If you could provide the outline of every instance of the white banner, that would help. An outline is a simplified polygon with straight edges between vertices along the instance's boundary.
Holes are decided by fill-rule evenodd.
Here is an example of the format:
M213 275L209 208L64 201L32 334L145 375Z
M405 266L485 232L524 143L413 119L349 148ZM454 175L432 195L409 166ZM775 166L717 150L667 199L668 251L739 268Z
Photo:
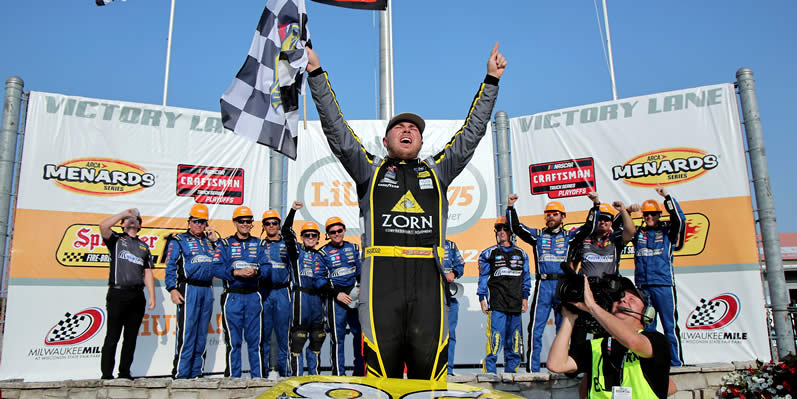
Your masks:
M678 200L687 217L684 249L674 252L679 321L685 360L688 364L738 360L769 359L767 328L763 315L764 302L755 243L755 231L744 148L735 92L733 84L721 84L587 105L510 119L513 177L516 192L521 196L515 206L524 223L533 227L544 227L543 210L546 203L553 200L562 202L566 208L568 227L581 223L591 203L585 196L589 191L598 191L602 202L610 203L616 200L638 204L648 199L663 200L653 190L659 184ZM713 310L702 313L706 320L718 320L710 332L690 324L689 316L704 301ZM624 275L633 276L633 250L629 245L622 257L621 268ZM550 320L544 336L553 337L555 330ZM642 223L637 213L636 225Z

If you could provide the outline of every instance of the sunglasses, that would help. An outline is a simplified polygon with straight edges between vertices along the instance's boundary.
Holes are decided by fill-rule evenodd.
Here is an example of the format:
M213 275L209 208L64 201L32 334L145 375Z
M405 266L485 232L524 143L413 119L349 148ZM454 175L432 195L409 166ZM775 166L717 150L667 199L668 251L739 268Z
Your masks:
M239 219L235 221L236 223L241 224L249 225L253 224L253 219Z
M195 219L191 220L191 223L197 225L204 225L208 224L208 221L203 219Z
M660 215L660 213L658 212L643 212L643 217L654 216Z
M502 231L511 232L511 230L509 226L505 225L495 225L495 230L498 231Z
M603 217L599 217L598 221L601 222L610 223L612 222L612 218L610 217L605 217L601 216Z
M279 221L271 220L269 221L264 221L263 224L269 226L279 226L280 222Z
M344 232L344 229L340 228L342 229L332 230L328 231L329 236L330 235L334 235L339 234Z
M309 233L304 233L303 232L302 237L307 238L317 238L319 237L319 233L315 232L307 232Z

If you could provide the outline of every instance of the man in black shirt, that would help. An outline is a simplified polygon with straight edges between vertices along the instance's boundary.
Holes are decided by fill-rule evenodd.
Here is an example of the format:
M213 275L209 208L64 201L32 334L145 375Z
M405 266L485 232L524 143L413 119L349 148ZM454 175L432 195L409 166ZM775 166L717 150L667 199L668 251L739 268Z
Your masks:
M615 391L630 391L634 398L667 398L669 383L670 353L668 341L664 335L655 331L642 331L645 326L656 317L645 295L638 290L628 278L622 278L621 285L624 293L623 297L613 303L610 311L604 310L595 301L586 278L584 276L584 302L570 303L575 307L588 313L597 320L610 336L606 338L598 338L575 345L568 351L569 342L577 314L562 306L564 320L553 342L547 361L548 370L561 373L584 372L589 386L589 398L612 397Z
M148 245L137 238L137 234L141 229L142 220L138 209L129 209L101 221L99 226L101 234L110 254L109 289L106 297L107 329L101 356L101 365L102 379L112 379L117 344L124 328L124 334L120 360L118 377L132 379L130 369L133 359L138 331L145 312L145 302L148 309L153 309L155 305L154 280L152 272L153 265ZM120 222L124 233L118 233L111 230L112 226ZM150 299L146 300L143 291L145 285Z

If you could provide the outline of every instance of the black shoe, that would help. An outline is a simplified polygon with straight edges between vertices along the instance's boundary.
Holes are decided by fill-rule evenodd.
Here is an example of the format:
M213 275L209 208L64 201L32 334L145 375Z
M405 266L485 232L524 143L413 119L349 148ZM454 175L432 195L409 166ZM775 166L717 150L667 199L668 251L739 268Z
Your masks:
M115 378L112 375L108 376L109 375L104 375L100 378L103 380L111 380Z

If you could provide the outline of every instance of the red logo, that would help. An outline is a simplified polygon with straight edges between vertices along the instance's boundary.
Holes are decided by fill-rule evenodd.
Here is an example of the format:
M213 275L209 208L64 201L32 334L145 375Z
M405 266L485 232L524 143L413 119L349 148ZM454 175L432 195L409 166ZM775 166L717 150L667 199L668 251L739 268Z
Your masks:
M230 168L206 166L187 165L179 164L178 168L176 188L178 196L193 196L197 203L239 205L243 204L244 188L244 170L240 168Z
M582 159L567 160L529 165L531 195L538 195L547 194L549 198L560 198L586 195L587 193L595 191L595 175L593 158L580 158Z
M739 299L735 294L729 293L724 293L712 299L708 300L701 298L700 302L692 312L688 315L686 323L686 328L692 330L713 330L731 324L738 316L740 308L740 303Z
M91 307L83 310L73 315L67 312L62 319L49 330L44 340L45 345L53 346L76 345L89 340L95 336L102 328L104 323L104 311L96 307Z

